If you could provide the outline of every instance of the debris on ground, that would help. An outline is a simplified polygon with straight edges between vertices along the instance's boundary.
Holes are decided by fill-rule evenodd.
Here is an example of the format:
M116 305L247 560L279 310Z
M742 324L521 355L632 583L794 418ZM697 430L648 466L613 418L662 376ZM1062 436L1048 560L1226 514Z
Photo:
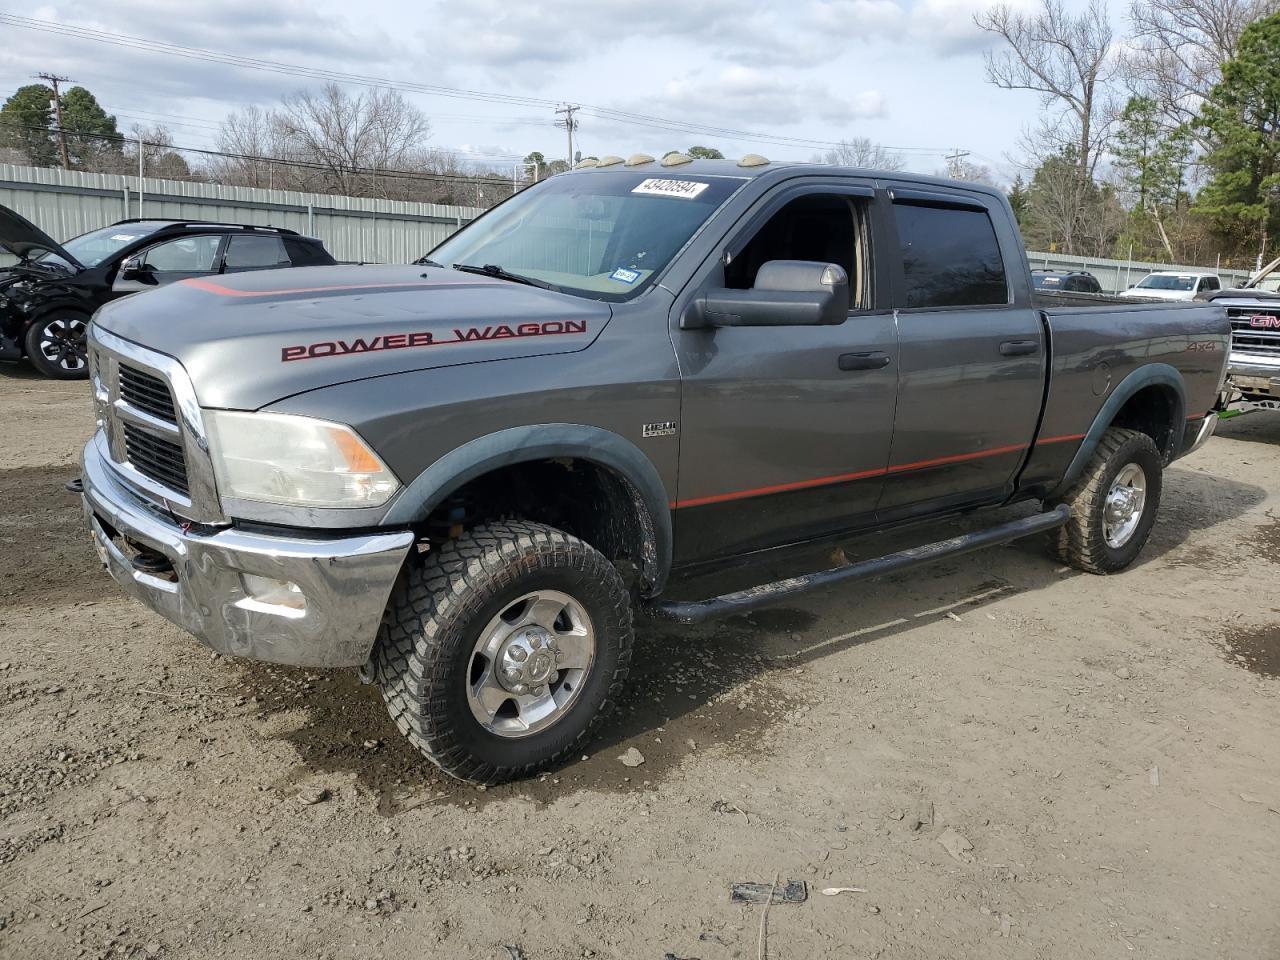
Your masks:
M325 801L331 798L331 793L327 787L315 787L313 788L306 788L299 792L296 797L297 801L300 805L307 806L315 805Z
M821 889L820 893L825 896L837 896L844 893L865 893L870 892L865 888L849 886L847 887L829 887Z
M641 752L632 746L618 758L624 766L631 768L638 767L645 763L645 758Z
M807 898L807 886L805 881L792 880L783 885L751 882L733 883L731 894L731 902L744 903L803 903Z
M974 859L970 852L974 849L972 843L965 837L952 828L948 827L937 837L937 842L942 845L951 857L959 862L972 863Z
M1149 781L1152 786L1160 786L1160 772L1158 766L1153 766L1148 770Z
M910 820L910 827L914 832L919 830L924 826L934 824L934 805L932 801L922 800L917 805L914 813Z
M1115 671L1114 674L1118 679L1127 680L1131 678L1131 673L1128 667L1122 666Z
M506 944L502 944L502 946L509 954L509 960L526 960L526 957L519 945Z

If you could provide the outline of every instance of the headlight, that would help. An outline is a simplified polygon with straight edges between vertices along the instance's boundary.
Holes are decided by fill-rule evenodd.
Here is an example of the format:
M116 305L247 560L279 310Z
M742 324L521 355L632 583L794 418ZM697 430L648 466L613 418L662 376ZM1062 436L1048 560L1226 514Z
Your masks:
M205 411L217 486L222 497L300 506L334 508L377 506L386 503L399 487L399 481L359 436L347 426L306 417L282 414Z

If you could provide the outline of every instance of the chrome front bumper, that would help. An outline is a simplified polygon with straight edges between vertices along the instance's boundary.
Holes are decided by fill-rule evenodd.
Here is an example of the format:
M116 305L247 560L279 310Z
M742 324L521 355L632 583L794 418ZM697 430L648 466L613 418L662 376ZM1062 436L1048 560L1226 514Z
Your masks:
M83 508L99 554L110 575L125 591L221 654L295 665L320 667L361 666L367 661L391 590L415 537L410 531L320 539L267 535L225 528L212 533L197 533L137 496L116 479L99 450L97 436L83 449ZM157 575L139 568L127 554L140 547L163 555L172 565L173 574ZM296 586L289 606L269 601L270 594L254 595L255 577Z

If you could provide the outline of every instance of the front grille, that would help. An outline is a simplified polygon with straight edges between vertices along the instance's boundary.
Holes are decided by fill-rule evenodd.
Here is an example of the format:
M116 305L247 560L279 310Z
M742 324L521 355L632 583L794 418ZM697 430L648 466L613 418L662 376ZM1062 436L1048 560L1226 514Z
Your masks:
M127 460L138 473L186 496L190 494L183 448L177 443L154 435L131 423L122 422Z
M169 423L176 423L177 419L171 392L167 384L157 377L124 363L119 363L119 378L120 396L132 406Z

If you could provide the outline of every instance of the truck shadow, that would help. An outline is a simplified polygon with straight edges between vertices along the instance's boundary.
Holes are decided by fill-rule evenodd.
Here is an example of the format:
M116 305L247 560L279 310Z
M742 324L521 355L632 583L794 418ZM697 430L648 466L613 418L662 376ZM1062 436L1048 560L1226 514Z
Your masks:
M1263 410L1221 421L1216 429L1215 437L1246 442L1260 442L1280 446L1280 411L1269 411Z
M279 734L296 749L301 763L282 777L282 785L324 775L354 778L361 788L378 796L378 810L389 817L424 804L482 806L498 800L518 798L543 804L580 791L631 791L653 789L680 765L709 750L740 756L745 768L768 744L770 733L809 709L796 685L776 682L788 671L802 670L815 685L848 682L822 665L834 653L894 637L950 614L966 618L1006 596L1029 594L1076 575L1046 555L1044 537L945 561L924 569L799 597L787 604L688 628L639 617L631 677L626 695L581 755L541 778L481 790L446 778L411 749L388 718L375 687L362 686L351 671L321 683L313 672L240 662L245 695L257 695L260 718L301 710L302 722ZM1139 566L1213 562L1215 555L1199 544L1179 550L1191 537L1244 514L1265 499L1262 489L1176 466L1166 473L1166 508ZM679 584L672 594L687 597L708 596L833 565L833 546L796 553L755 568L723 571ZM923 531L905 532L841 545L845 557L854 560L1033 512L1034 506L1024 505ZM644 765L629 769L618 757L631 746L643 753Z

